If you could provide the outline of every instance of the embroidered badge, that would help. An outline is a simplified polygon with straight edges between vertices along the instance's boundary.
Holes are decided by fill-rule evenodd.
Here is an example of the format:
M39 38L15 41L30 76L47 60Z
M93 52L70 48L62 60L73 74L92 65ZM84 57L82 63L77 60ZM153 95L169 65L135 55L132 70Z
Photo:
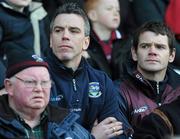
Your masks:
M89 97L93 98L97 98L101 96L102 92L101 94L99 83L100 82L90 82L89 85L89 95L88 93Z

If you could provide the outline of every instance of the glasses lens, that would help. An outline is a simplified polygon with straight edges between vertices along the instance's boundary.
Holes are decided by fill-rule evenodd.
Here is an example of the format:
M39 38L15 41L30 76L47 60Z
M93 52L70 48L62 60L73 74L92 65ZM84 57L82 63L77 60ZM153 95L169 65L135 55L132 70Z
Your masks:
M41 83L41 87L46 88L50 88L51 86L51 80L47 81L42 81Z

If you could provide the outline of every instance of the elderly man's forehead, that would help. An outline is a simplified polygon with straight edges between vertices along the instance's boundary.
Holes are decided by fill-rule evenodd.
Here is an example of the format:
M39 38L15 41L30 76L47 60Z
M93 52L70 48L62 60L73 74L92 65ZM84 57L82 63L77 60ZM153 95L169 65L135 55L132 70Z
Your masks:
M24 69L21 71L16 74L18 74L22 75L23 74L31 74L31 75L35 74L39 73L37 74L42 74L49 75L48 69L46 67L42 66L32 66L34 67L29 67Z

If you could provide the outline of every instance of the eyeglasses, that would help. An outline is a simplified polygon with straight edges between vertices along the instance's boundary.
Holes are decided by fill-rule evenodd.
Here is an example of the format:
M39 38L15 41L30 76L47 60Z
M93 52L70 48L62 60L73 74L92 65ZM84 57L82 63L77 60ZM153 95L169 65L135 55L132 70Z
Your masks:
M38 84L39 82L40 84L43 89L44 88L50 88L52 84L52 81L50 80L38 82L39 81L31 80L24 80L16 76L14 77L24 83L25 86L29 88L33 88L37 86Z

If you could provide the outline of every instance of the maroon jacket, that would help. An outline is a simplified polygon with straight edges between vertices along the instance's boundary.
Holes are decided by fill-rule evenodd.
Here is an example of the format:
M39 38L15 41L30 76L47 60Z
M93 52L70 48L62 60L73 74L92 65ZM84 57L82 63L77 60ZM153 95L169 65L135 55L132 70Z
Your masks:
M166 76L164 81L157 83L158 82L149 81L143 78L143 76L137 71L132 71L127 73L129 74L127 78L120 83L120 91L124 97L127 104L128 109L126 110L129 121L132 125L133 126L137 126L138 123L144 116L149 114L154 109L164 104L172 102L173 100L177 98L177 96L180 96L180 76L173 71L172 69L168 68Z

